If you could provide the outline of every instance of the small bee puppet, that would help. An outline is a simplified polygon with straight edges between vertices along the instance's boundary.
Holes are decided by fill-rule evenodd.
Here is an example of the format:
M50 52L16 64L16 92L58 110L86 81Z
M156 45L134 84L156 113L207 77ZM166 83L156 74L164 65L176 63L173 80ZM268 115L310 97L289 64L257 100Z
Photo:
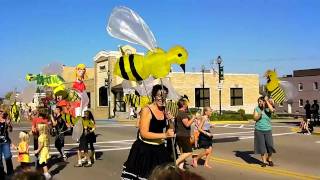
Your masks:
M268 94L274 101L274 102L279 104L284 102L286 98L285 92L284 91L281 87L280 85L280 81L277 76L277 74L276 72L271 70L267 70L265 74L265 76L267 79L266 89Z

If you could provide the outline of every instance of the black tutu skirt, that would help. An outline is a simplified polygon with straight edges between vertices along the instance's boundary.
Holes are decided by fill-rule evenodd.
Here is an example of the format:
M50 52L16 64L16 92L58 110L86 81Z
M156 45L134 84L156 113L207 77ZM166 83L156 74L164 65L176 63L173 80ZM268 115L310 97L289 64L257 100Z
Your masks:
M208 148L212 146L213 142L213 141L212 137L210 137L202 133L200 133L198 143L200 148L208 149ZM210 131L206 131L209 132L210 134Z
M91 132L87 134L86 137L89 143L96 143L96 134L93 132Z
M122 172L121 179L128 180L128 179L133 180L146 180L150 175L155 167L159 165L171 163L174 161L171 157L170 159L170 154L164 144L160 145L153 145L145 143L139 139L137 139L132 146L127 161L124 163Z

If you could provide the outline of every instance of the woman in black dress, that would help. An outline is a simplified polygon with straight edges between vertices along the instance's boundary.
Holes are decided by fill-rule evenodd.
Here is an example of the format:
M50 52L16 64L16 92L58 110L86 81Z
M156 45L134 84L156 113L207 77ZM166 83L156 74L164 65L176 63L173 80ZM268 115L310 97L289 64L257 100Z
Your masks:
M173 129L168 129L165 133L164 130L166 127L166 118L172 118L170 117L166 117L164 112L165 106L165 101L168 91L168 89L164 86L159 85L155 85L152 90L152 102L153 103L142 109L139 128L139 134L137 139L132 146L127 160L123 166L124 168L122 172L121 179L147 179L151 173L154 168L159 165L168 163L174 161L170 158L170 154L164 144L164 139L173 137L174 135Z

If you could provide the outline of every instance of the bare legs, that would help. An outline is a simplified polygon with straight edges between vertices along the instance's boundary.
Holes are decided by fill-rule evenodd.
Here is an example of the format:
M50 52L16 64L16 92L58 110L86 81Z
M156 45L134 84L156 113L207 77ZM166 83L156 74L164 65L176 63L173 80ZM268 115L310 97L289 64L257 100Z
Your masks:
M183 169L184 161L186 159L192 155L192 153L183 153L183 155L182 153L176 161L176 165L178 165L180 169Z
M205 161L205 162L204 166L207 168L212 168L209 164L210 157L212 153L213 148L211 147L210 147L206 149L193 159L193 167L197 167L197 163L199 159L200 159L204 156L206 156Z

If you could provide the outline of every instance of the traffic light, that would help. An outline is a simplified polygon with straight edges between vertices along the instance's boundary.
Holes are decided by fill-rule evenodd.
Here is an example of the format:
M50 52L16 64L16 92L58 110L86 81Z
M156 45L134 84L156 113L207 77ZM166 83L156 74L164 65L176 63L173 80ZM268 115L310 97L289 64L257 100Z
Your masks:
M219 69L219 80L224 80L224 73L223 66L220 66Z

